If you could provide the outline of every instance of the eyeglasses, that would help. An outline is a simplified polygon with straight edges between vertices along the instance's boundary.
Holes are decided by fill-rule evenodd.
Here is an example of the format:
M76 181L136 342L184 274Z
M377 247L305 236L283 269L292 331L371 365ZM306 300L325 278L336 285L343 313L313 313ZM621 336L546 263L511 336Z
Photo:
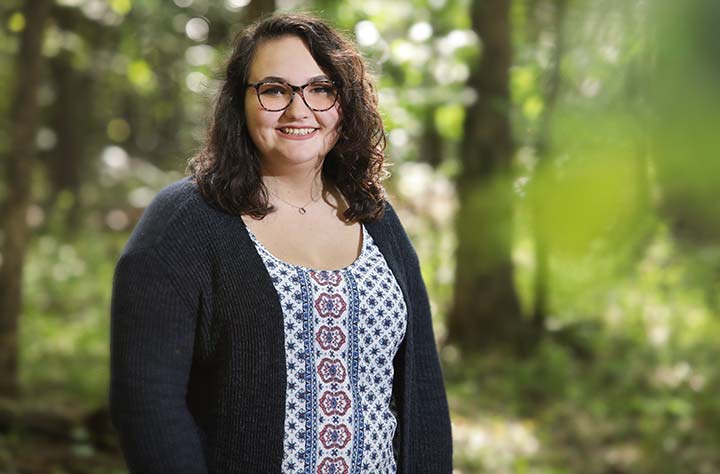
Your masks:
M337 89L332 81L322 80L318 81L313 81L301 86L292 85L282 81L263 81L246 85L249 89L251 87L255 88L260 105L267 111L275 112L284 110L289 107L293 100L295 93L299 93L305 103L311 110L320 112L328 110L334 106L338 97Z

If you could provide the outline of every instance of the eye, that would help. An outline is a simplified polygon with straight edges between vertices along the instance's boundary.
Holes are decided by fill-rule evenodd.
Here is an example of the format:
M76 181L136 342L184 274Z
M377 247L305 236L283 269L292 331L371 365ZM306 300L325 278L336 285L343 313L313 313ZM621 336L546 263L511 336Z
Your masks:
M320 83L313 83L308 86L307 89L311 94L315 94L332 95L336 92L333 84L328 82L322 82Z
M282 84L274 83L264 83L259 88L259 94L267 96L277 96L284 95L288 93L287 87Z

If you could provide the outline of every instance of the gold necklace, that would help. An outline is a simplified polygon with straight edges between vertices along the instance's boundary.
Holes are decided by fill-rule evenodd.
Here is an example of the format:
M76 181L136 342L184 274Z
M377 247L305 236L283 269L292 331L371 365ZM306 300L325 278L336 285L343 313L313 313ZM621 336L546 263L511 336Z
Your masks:
M283 202L297 209L299 214L303 215L306 214L306 206L312 202L317 202L317 200L312 198L312 185L311 188L311 199L306 203L302 206L297 206L281 198L274 193L268 188L268 192L273 196Z

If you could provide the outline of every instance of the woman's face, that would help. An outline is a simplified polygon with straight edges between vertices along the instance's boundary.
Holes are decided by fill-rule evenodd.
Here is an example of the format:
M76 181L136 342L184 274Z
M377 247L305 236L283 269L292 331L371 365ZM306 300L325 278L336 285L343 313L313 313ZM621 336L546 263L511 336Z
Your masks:
M265 110L258 100L255 88L249 87L246 92L244 106L249 134L260 153L263 165L274 169L306 165L316 166L334 146L338 138L337 128L340 118L339 107L337 103L329 110L318 112L311 110L305 103L299 93L295 93L290 106L284 110L275 112ZM257 49L250 67L248 83L255 83L271 78L280 78L292 85L303 85L316 78L326 75L317 64L302 40L294 35L263 41Z

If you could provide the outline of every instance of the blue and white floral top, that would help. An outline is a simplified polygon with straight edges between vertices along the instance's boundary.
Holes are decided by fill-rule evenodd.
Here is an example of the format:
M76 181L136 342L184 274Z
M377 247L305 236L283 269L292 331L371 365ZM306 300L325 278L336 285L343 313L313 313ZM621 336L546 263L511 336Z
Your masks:
M363 224L363 244L359 257L347 267L336 270L317 270L285 262L272 255L248 228L250 236L269 273L279 296L284 315L286 364L287 373L283 473L321 474L396 473L396 462L392 442L398 421L391 406L393 375L393 359L405 335L407 312L401 291L383 256Z

